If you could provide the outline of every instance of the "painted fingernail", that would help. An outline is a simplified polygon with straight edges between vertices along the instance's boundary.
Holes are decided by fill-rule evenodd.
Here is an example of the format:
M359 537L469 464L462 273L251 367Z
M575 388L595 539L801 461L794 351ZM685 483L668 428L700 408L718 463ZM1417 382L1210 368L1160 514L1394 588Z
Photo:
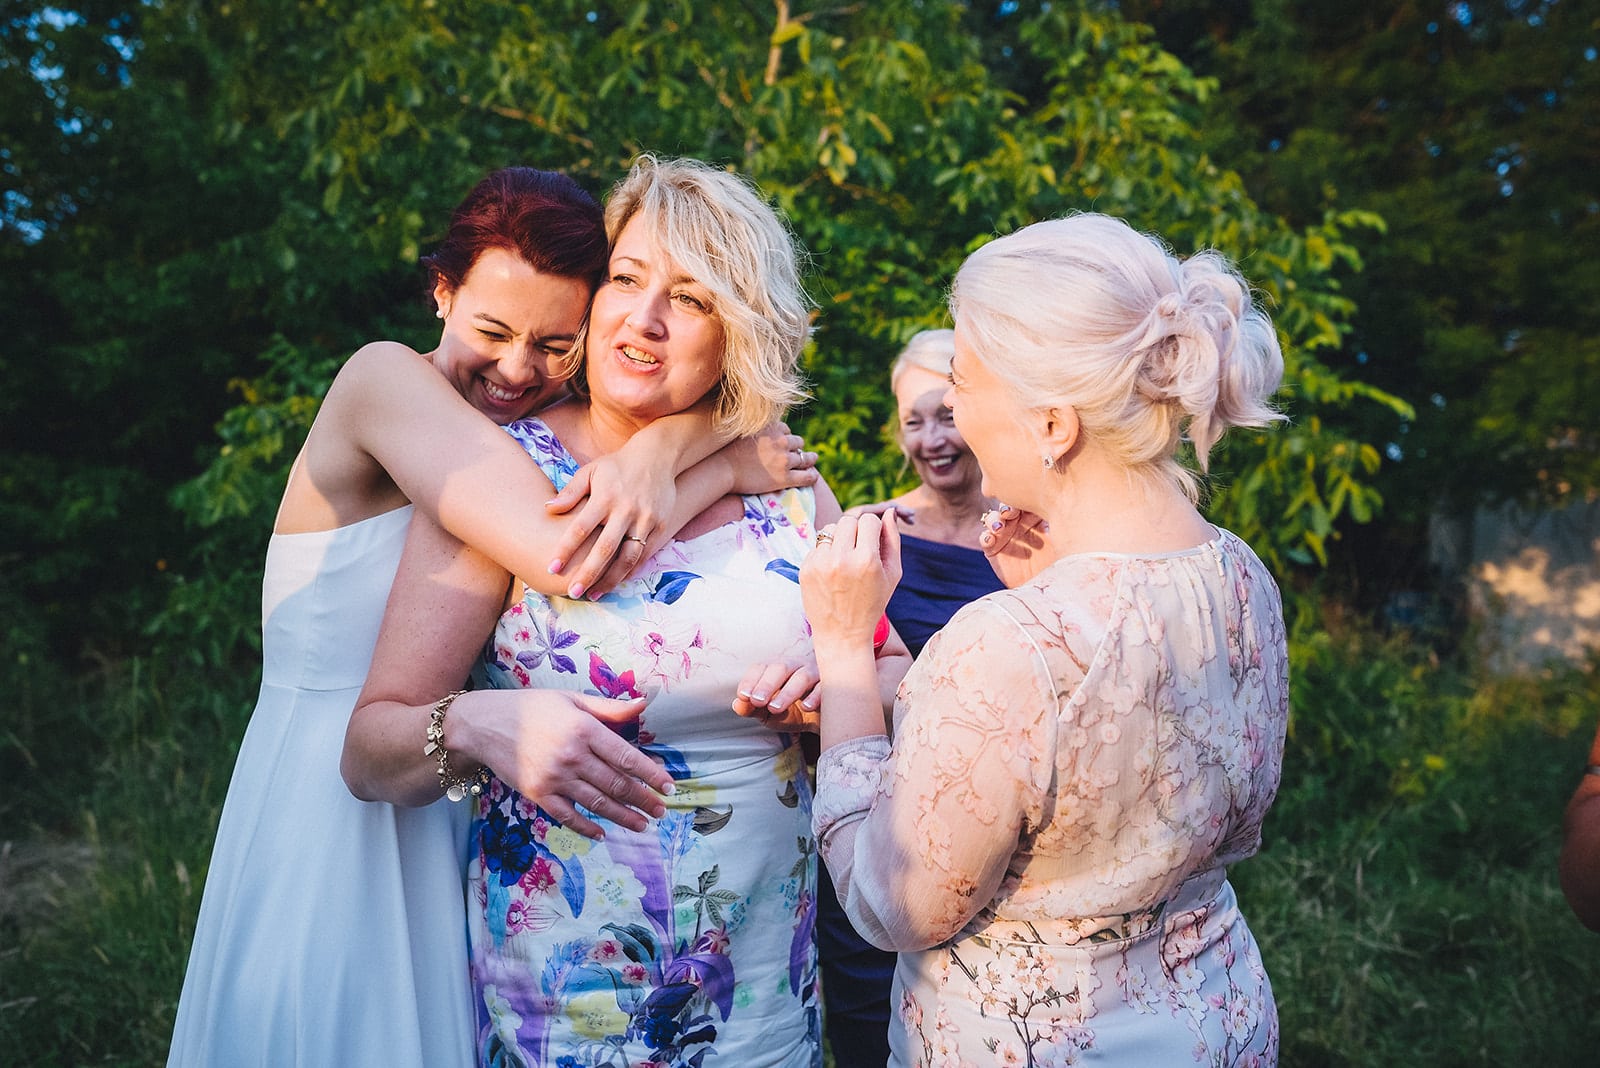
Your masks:
M670 797L676 793L676 787L675 782L669 781L665 785L661 792Z
M581 599L585 591L585 586L580 583L575 583L569 587L568 596L573 599Z
M552 574L556 574L560 572L563 566L563 561L559 559L553 559L548 566L548 573Z
M767 695L760 692L752 693L749 698L753 703L764 705L767 701Z

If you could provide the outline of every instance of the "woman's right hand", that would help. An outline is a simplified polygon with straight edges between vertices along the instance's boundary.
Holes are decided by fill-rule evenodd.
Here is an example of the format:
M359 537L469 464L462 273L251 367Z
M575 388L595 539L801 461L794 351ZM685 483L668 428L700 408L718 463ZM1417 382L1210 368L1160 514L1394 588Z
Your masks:
M984 527L979 539L980 545L996 575L1007 588L1013 588L1031 579L1051 561L1048 539L1048 523L1035 513L1024 512L1002 503L994 510L986 512L981 516Z
M675 788L670 773L619 735L617 730L634 723L646 705L645 699L622 701L568 691L531 689L475 691L462 697L457 704L473 706L471 750L488 764L499 778L544 809L564 827L592 839L604 838L602 829L576 807L635 831L644 830L648 817L661 817L667 811L660 795L670 795Z

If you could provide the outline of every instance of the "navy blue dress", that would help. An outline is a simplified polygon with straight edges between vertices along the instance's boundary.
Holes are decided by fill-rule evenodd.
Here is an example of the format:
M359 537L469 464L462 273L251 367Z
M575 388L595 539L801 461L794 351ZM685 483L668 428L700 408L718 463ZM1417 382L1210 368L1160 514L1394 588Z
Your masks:
M840 905L825 865L819 871L817 931L823 983L825 1032L837 1068L883 1068L889 1060L888 1027L895 954L872 947L855 932ZM887 615L913 655L918 656L926 643L964 604L1003 587L981 551L901 534L902 579L888 602Z

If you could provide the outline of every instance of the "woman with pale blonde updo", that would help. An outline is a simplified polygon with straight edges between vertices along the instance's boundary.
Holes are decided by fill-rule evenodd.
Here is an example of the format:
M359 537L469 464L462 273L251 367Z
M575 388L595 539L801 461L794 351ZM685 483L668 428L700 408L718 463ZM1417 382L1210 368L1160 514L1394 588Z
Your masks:
M1104 215L1081 215L1032 225L976 250L959 270L951 296L956 348L947 403L984 473L984 491L1007 504L1004 529L987 531L986 547L1008 588L968 604L927 644L902 685L887 738L876 697L871 634L899 575L899 536L892 516L846 516L822 534L800 577L825 693L814 822L821 850L851 921L874 944L897 951L891 1065L943 1063L1273 1065L1278 1057L1278 1016L1260 954L1226 877L1226 865L1253 855L1279 781L1288 706L1286 638L1277 586L1249 547L1196 510L1200 479L1177 458L1186 436L1203 472L1212 446L1230 426L1264 426L1280 418L1268 404L1284 368L1274 330L1231 265L1211 252L1179 261L1156 239Z

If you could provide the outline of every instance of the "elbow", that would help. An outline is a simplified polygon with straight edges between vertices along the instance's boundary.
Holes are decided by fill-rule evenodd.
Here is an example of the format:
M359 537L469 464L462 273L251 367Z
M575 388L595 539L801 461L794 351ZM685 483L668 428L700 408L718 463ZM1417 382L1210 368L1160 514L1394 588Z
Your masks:
M351 715L340 758L339 770L346 787L353 796L360 800L369 802L387 800L383 795L372 765L361 745L361 725L363 721L363 705L358 703Z
M845 910L853 925L864 940L879 949L890 952L915 952L931 949L952 939L964 927L964 921L935 915L920 908L910 907L910 902L902 901L885 909L876 908L867 897L856 892L845 904Z
M340 772L345 784L352 795L361 801L374 801L381 800L364 774L359 762L347 746L341 757Z

